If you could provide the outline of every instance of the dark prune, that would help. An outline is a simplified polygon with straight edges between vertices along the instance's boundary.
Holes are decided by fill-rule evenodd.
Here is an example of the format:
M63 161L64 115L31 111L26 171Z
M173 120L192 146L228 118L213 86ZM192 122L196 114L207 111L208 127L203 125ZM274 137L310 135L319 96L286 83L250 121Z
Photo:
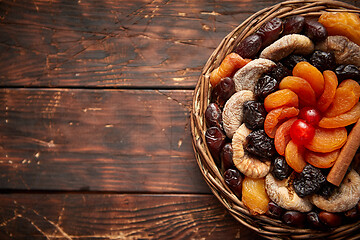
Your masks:
M306 62L308 62L308 60L302 56L296 55L289 55L289 56L285 58L282 60L282 64L289 69L293 69L296 65L297 63L305 61Z
M360 71L358 67L354 65L339 65L335 70L335 72L337 76L340 81L347 79L352 79L358 81L359 85L360 83Z
M279 87L279 82L275 79L274 78L269 76L270 75L264 75L263 77L259 78L254 88L254 92L255 96L259 101L263 101L269 94L275 92Z
M302 172L295 178L293 182L293 186L295 191L298 196L303 197L313 194L320 190L321 186L326 183L326 179L322 173L321 170L309 164L307 164L304 168Z
M327 199L329 198L337 187L329 182L327 180L321 187L319 191L316 193L322 196Z
M304 228L306 221L306 214L296 211L287 211L283 214L282 218L283 222L288 225L291 226L300 228Z
M237 196L241 196L242 184L242 180L243 178L238 170L234 169L229 169L224 172L224 181Z
M331 52L315 51L310 58L310 63L322 72L326 70L331 70L335 69L336 65L336 62L334 53Z
M256 129L263 128L265 119L267 114L263 103L252 101L246 101L243 105L243 120L247 128L254 130Z
M292 168L288 165L284 157L282 156L277 156L272 163L271 168L271 170L270 170L274 177L275 177L280 180L282 180L288 177L289 177L292 172Z
M252 132L246 137L245 148L248 152L255 155L266 159L273 158L276 154L276 150L274 144L274 139L268 137L263 128Z
M233 80L230 77L226 77L220 80L220 81L214 88L211 95L211 102L215 102L220 108L224 108L223 107L228 99L235 93L235 84Z
M296 16L292 16L285 19L284 24L283 32L282 34L283 36L289 34L296 34L301 33L303 29L304 23L305 18L299 15L294 15Z
M319 218L322 223L329 227L337 227L341 225L342 223L342 216L340 214L323 211L322 210L319 214Z
M234 166L233 159L233 151L232 144L230 143L226 143L222 150L220 154L220 157L223 169L227 170L228 169Z
M307 218L307 222L310 227L314 229L321 229L325 227L323 223L320 221L318 213L314 212L308 212L306 218Z
M255 33L250 35L241 41L237 48L236 48L235 52L239 54L240 56L244 58L248 58L252 59L255 58L255 57L261 48L262 44L262 41L261 36Z
M269 75L275 79L279 82L284 78L287 76L288 76L292 75L291 71L282 64L283 63L278 62L275 68L273 68L269 74Z
M207 108L205 112L205 117L206 123L208 127L217 127L220 129L222 129L222 113L220 109L217 104L213 103L210 103Z
M283 214L284 210L284 209L279 206L275 203L273 202L269 202L268 207L268 211L267 209L266 215L276 219L280 219Z
M319 42L325 40L327 37L327 31L325 27L319 22L315 19L305 19L304 25L304 29L305 35L315 42Z
M282 31L283 27L283 23L282 20L276 17L265 23L260 27L256 33L259 34L262 40L262 46L263 48L271 44L272 43L276 40L277 40Z
M220 165L220 152L225 144L226 135L217 127L211 127L209 128L208 128L205 134L205 136L206 142L212 156L213 156L214 160L219 167Z
M347 220L352 221L356 221L360 219L360 213L357 209L356 207L353 208L345 212L344 215L345 216Z

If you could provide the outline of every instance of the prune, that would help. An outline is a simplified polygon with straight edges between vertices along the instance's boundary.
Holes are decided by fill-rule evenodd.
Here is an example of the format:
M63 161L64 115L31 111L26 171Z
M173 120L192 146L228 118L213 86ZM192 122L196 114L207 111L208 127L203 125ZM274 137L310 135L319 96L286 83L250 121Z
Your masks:
M322 210L319 214L319 218L322 223L329 227L337 227L341 225L342 223L342 218L340 214L323 211Z
M292 169L288 164L283 156L277 156L272 163L271 168L271 170L270 170L274 177L275 177L280 180L282 180L288 177L289 177L292 172Z
M211 98L211 102L214 102L222 109L226 102L235 92L235 84L232 78L228 77L221 79L219 83L215 86L212 92Z
M337 187L329 182L327 180L321 187L319 191L316 193L322 196L327 199L329 198Z
M267 113L264 107L264 104L260 102L250 101L246 101L243 105L243 120L247 128L254 130L256 129L263 128L265 119L267 114Z
M310 63L315 67L322 72L326 70L333 70L336 66L336 62L334 53L331 52L315 51L310 58Z
M357 209L356 207L353 208L345 212L344 215L345 216L347 220L354 221L358 221L356 220L360 219L360 213Z
M220 109L217 104L213 103L210 103L207 108L205 112L205 117L206 123L208 127L217 127L220 129L222 129L222 113Z
M253 154L262 158L268 159L274 157L276 153L276 150L274 144L274 139L268 137L263 129L259 129L252 132L246 137L245 148L249 153Z
M305 57L298 55L290 55L282 60L282 64L289 69L293 69L296 65L297 63L302 62L308 62L308 61Z
M275 68L273 68L269 74L269 75L275 79L279 82L284 78L287 76L288 76L292 75L291 71L282 64L283 63L278 62Z
M233 151L232 144L230 143L226 143L222 150L221 149L220 157L223 169L227 170L228 169L234 166L233 159Z
M208 128L205 134L205 136L206 142L210 152L214 159L215 163L219 166L220 166L220 152L225 144L226 135L217 127L211 127L209 128Z
M282 34L283 36L289 34L296 34L301 33L303 29L304 23L305 18L299 15L294 15L296 16L292 16L285 19L284 24L283 32Z
M244 58L248 58L252 59L255 58L255 57L261 48L262 44L262 41L261 36L255 33L250 35L241 41L235 51L237 53L242 57Z
M320 229L325 227L323 223L320 221L318 213L314 212L308 212L306 218L307 218L307 222L311 228L316 229Z
M306 220L306 214L296 211L287 211L283 214L282 218L283 222L288 225L291 226L300 228L304 228Z
M320 190L321 186L326 183L326 179L322 173L321 170L309 164L307 164L304 168L302 172L294 179L293 184L294 189L298 196L303 197L307 196L311 194L315 193Z
M279 82L275 79L274 78L269 76L270 75L264 75L263 77L259 78L254 88L254 92L255 96L259 101L263 101L269 94L274 92L278 90L279 86Z
M325 40L328 34L327 35L327 31L325 27L315 19L305 19L304 25L304 29L305 35L315 42L319 42Z
M262 40L262 46L263 48L269 45L276 40L277 40L282 31L283 28L283 24L282 20L276 17L265 23L260 27L256 33L259 34Z
M279 206L275 203L273 202L269 202L268 207L268 212L267 210L266 215L270 216L271 217L276 219L280 219L283 214L284 210L284 209Z
M225 183L229 186L231 190L233 190L236 195L239 196L241 195L242 185L242 180L243 178L238 170L234 169L229 169L224 172L224 179Z
M340 81L348 79L352 79L357 81L360 85L360 71L358 67L354 65L339 65L335 70L335 72L337 76Z

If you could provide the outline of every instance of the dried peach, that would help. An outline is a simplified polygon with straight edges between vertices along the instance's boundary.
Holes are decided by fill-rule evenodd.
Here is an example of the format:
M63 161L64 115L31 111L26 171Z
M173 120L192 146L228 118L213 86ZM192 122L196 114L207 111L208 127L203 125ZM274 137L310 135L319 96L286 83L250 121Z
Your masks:
M356 81L352 80L344 80L339 86L336 90L335 96L333 102L323 116L328 117L334 117L344 113L348 111L353 108L355 104L359 101L360 91L360 87L358 83Z
M292 76L288 76L284 78L280 81L279 88L282 89L289 89L296 93L299 97L300 105L305 106L315 106L316 104L316 98L315 93L308 81L300 77Z
M312 165L319 168L329 168L333 166L340 152L340 149L338 149L331 152L325 153L319 153L310 151L306 151L305 156L305 160Z
M305 149L303 146L295 144L292 140L287 144L285 151L285 159L289 166L299 173L302 172L302 171L306 165L305 159L304 156Z
M268 204L270 201L265 189L265 179L263 178L258 178L256 179L245 176L245 177L242 183L242 200L246 207L247 206L251 214L255 215L260 214L264 214L268 209Z
M291 139L290 134L290 129L292 125L297 119L298 118L291 118L280 125L277 129L275 134L274 143L276 149L279 154L283 156L285 155L285 149L287 145Z
M324 82L324 90L322 94L318 100L317 105L318 110L322 112L326 111L331 104L335 96L336 91L338 83L338 80L336 75L333 71L327 70L323 72Z
M299 102L297 94L292 91L289 89L283 89L272 93L267 96L264 101L264 105L267 112L269 112L274 109L286 106L289 107L294 107L298 108Z
M320 127L315 129L315 134L313 138L309 143L304 146L311 151L325 153L334 151L335 150L340 149L345 143L347 139L347 131L345 127L329 129L321 128Z
M350 110L340 115L333 117L323 117L320 121L318 125L323 128L333 128L344 127L354 123L357 122L360 117L360 102L359 102Z
M300 62L298 63L297 63L293 70L293 76L301 77L302 78L309 82L317 97L321 96L323 92L324 88L324 79L322 74L318 69L307 62Z
M289 118L296 117L299 113L299 109L298 109L294 107L280 107L282 108L277 108L270 111L267 115L264 122L264 129L266 133L269 137L273 138L275 137L275 133L277 129L280 125L282 121L283 120Z

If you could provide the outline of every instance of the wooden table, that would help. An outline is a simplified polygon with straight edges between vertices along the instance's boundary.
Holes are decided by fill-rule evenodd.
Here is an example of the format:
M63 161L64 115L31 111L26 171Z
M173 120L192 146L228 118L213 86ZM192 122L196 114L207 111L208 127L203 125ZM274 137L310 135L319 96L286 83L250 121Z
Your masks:
M189 120L193 91L203 65L224 36L254 12L280 1L264 0L233 0L223 1L147 0L101 1L97 0L29 1L0 1L0 176L0 239L253 239L261 239L255 233L236 222L212 194L202 178L195 160L191 143ZM360 6L358 1L345 1L355 5Z

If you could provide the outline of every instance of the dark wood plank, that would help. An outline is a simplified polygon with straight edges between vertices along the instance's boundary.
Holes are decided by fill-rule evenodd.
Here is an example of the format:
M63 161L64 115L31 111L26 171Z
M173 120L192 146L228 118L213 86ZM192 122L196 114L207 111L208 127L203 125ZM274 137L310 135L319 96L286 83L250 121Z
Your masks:
M189 120L192 90L116 90L20 89L0 89L0 147L0 188L5 189L32 190L82 190L134 192L197 192L208 193L209 189L203 180L195 160L191 144Z
M29 236L33 239L155 239L246 239L261 240L256 234L236 221L218 201L213 195L135 195L72 194L53 194L49 195L43 194L1 194L0 199L0 238L4 240L9 239L25 239Z

